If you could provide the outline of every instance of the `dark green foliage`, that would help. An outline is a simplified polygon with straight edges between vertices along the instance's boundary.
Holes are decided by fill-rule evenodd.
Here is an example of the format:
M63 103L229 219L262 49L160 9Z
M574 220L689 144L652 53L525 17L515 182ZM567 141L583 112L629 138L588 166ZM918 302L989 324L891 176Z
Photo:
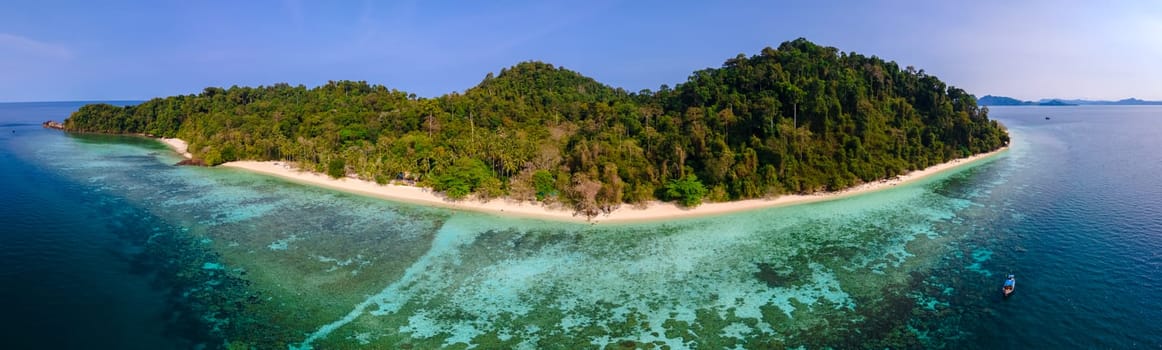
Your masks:
M102 103L100 104L91 104L83 106L64 121L66 129L79 131L94 132L117 133L134 133L140 131L136 125L129 123L131 119L124 117L131 112L130 107L119 107Z
M449 199L461 199L478 190L485 190L482 194L489 197L494 196L500 189L500 182L494 177L490 168L480 160L466 157L458 160L436 177L433 188L438 191L444 191Z
M533 175L533 180L536 198L538 201L542 201L547 197L556 195L557 190L554 187L556 180L550 172L545 170L538 170Z
M471 188L464 178L459 177L452 174L445 174L445 175L438 177L432 187L438 191L443 191L448 198L455 200L462 199L471 193Z
M328 162L327 173L330 177L338 179L346 175L346 166L345 161L341 158L335 158Z
M669 199L678 201L683 206L692 208L702 204L702 198L706 195L707 190L695 175L690 174L681 179L671 180L666 186L666 195Z
M313 88L283 84L265 87L206 88L201 94L154 99L136 106L87 105L76 112L64 123L68 130L148 134L189 140L191 152L211 165L238 159L296 161L302 168L329 171L335 159L342 160L343 170L364 179L416 181L459 199L472 193L488 198L511 192L522 197L557 200L591 214L611 210L623 202L643 203L689 175L696 175L705 191L698 199L728 200L838 189L894 176L956 158L997 149L1008 143L1008 134L971 95L919 70L798 39L749 57L739 55L718 68L696 71L682 84L634 94L604 85L575 72L541 62L525 62L487 76L480 84L464 92L428 99L364 82L340 81Z

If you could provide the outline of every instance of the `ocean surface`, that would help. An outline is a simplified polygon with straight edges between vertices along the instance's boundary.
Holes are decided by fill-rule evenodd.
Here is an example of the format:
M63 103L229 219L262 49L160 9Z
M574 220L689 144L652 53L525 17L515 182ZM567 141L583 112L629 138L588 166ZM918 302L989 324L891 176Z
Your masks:
M231 169L176 167L178 156L156 141L138 137L70 134L40 128L44 119L62 120L82 103L0 103L0 349L136 349L247 348L267 349L496 348L718 349L725 348L1159 348L1162 341L1162 107L993 107L989 116L1006 124L1015 139L1009 151L968 168L874 193L827 202L649 224L585 225L499 217L395 203L301 185ZM999 286L1010 272L1018 277L1016 294L1002 299Z

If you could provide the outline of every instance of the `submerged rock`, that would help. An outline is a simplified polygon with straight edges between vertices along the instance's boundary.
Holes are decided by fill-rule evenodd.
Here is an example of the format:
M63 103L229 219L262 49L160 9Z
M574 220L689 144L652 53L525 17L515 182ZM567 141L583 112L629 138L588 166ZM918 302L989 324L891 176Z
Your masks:
M204 161L200 159L196 159L190 158L192 159L185 159L175 164L177 166L206 166L206 165Z

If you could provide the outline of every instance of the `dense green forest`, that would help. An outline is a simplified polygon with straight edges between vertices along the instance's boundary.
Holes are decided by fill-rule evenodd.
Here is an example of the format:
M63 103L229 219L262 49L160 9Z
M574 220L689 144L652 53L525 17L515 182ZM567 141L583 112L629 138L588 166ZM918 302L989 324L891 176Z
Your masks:
M890 177L960 157L994 150L1008 143L1008 134L969 93L913 68L796 39L750 57L741 54L718 67L694 72L685 83L632 93L605 85L572 71L541 62L525 62L487 76L474 88L429 99L365 82L340 81L313 88L283 84L256 87L207 88L200 94L157 98L134 106L86 105L65 120L67 131L146 134L188 140L192 153L210 166L233 160L284 160L336 177L352 175L382 183L399 180L431 187L456 200L472 194L486 199L500 196L565 204L590 217L625 203L642 203L656 198L694 207L704 200L722 201L838 189Z

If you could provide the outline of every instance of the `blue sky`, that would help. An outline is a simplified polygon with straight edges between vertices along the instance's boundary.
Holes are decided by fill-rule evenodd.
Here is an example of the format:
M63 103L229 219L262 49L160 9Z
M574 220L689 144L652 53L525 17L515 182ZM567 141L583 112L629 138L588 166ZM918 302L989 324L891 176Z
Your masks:
M1162 100L1162 2L1158 1L843 1L533 1L201 1L36 1L6 1L0 5L0 101L138 99L199 92L206 86L267 85L282 82L315 86L330 80L361 80L427 96L465 90L479 82L486 74L525 60L540 60L581 72L607 84L633 91L680 83L694 70L718 66L738 53L752 55L767 47L800 37L845 51L877 56L921 69L977 95L993 94L1028 99L1047 97L1113 99L1129 97Z

